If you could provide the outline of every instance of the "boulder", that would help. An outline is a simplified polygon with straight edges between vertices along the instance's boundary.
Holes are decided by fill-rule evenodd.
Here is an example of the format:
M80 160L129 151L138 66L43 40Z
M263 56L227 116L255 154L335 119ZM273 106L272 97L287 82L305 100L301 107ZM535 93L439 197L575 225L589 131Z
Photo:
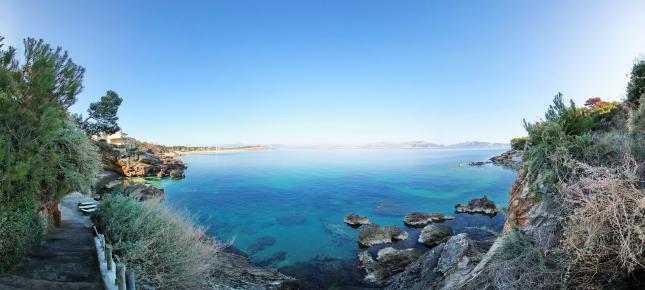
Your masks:
M394 275L389 279L390 284L384 289L408 289L412 290L429 289L454 289L459 288L458 283L467 275L471 272L476 265L476 259L479 254L474 242L469 238L467 234L464 233L453 236L444 243L440 244L406 267L404 271Z
M410 264L420 257L421 253L415 249L395 249L391 247L387 247L378 251L376 260L373 259L367 251L361 252L358 257L362 267L366 273L365 279L366 281L380 285L384 284L391 275L402 271Z
M442 215L444 214L436 213L414 212L407 214L404 218L404 224L409 227L423 227L427 225L432 222L442 222L446 220L451 220L455 217L447 216Z
M467 213L471 214L478 213L491 216L496 216L497 212L496 206L494 202L488 199L485 194L482 198L470 200L467 205L456 204L455 209L456 213Z
M398 227L394 226L390 226L382 227L376 224L369 224L361 227L359 234L359 244L364 247L369 247L375 245L389 243L399 240L404 240L408 238L408 233Z
M353 227L358 227L362 225L370 224L369 219L365 216L361 216L353 213L344 217L344 222L349 225Z
M126 187L123 193L127 196L131 196L135 197L140 201L156 198L163 200L165 196L164 194L164 190L149 184L134 184Z
M432 225L425 226L422 230L417 241L428 246L434 246L439 244L447 240L452 236L453 232L451 227L447 225L435 224L430 224Z

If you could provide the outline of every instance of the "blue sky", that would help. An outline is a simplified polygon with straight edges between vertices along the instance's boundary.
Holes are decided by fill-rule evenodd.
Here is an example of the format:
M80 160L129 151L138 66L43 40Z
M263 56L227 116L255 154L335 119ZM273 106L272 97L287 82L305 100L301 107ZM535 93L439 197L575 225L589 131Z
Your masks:
M423 140L440 143L453 143L470 140L506 142L512 137L523 135L522 119L535 120L541 116L556 93L560 91L580 104L587 98L599 96L611 100L623 99L628 72L635 58L645 55L645 1L262 1L26 1L0 0L0 33L6 37L5 44L22 47L21 39L30 36L64 47L76 62L86 67L85 87L72 111L82 112L109 89L116 91L125 99L120 111L120 123L123 129L136 138L164 144L202 145L244 143L275 144L312 144L316 143L353 144L369 142Z

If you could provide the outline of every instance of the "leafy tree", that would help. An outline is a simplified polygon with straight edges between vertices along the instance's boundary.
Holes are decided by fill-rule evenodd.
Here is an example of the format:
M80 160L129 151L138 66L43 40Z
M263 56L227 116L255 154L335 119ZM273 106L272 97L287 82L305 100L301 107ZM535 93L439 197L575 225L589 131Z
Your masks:
M105 96L101 97L101 100L97 102L91 103L87 111L88 115L84 120L81 114L75 117L81 128L89 135L96 135L100 133L112 134L120 130L120 128L117 123L118 119L117 115L118 109L122 102L122 98L119 97L117 93L111 90L108 90Z
M42 40L29 38L23 41L25 48L23 64L16 59L16 49L12 47L4 48L0 36L0 271L16 263L42 232L42 224L36 213L38 205L55 201L71 191L88 189L95 176L99 163L95 148L84 134L72 124L67 109L76 101L76 97L81 90L84 68L74 63L61 48L52 48Z
M645 60L639 60L634 63L631 74L629 82L627 86L627 101L632 104L636 107L639 105L641 96L645 94Z

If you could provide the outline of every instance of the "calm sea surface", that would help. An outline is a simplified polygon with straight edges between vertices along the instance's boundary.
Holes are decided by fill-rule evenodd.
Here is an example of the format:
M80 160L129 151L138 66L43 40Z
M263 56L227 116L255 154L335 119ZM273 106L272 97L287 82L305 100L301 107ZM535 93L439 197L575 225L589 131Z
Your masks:
M234 246L248 254L256 264L273 267L289 266L299 262L354 258L359 250L356 243L358 230L344 225L343 218L346 214L355 213L368 216L372 222L382 225L398 225L413 234L417 231L403 227L402 217L410 211L438 212L453 215L454 205L486 194L501 207L506 205L510 187L516 175L514 171L490 165L471 167L464 165L470 161L485 160L506 150L501 149L379 149L277 150L208 155L197 155L180 157L189 165L183 180L162 180L160 184L166 191L166 205L185 209L198 217L199 222L208 227L209 234L226 241L232 241ZM478 228L485 231L498 231L504 216L499 215L495 218L479 217L467 219L459 217L453 222L457 232ZM406 244L414 245L414 239Z

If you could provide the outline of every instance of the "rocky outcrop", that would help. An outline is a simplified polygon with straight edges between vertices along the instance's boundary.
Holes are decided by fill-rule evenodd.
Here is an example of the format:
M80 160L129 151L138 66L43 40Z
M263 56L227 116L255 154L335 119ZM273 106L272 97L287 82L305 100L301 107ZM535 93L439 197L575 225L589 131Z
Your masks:
M509 200L503 232L507 235L514 227L526 235L546 247L555 244L559 239L558 234L558 219L557 215L558 211L553 209L554 205L549 203L548 193L537 193L531 190L530 180L525 168L519 170L518 175L511 188ZM541 197L538 195L545 195Z
M439 244L445 241L451 237L453 233L452 229L453 228L447 225L436 224L432 224L423 228L418 238L418 242L424 244L428 246L434 246Z
M478 213L491 216L495 216L497 214L497 210L496 206L494 202L488 199L485 194L482 198L470 200L467 205L456 204L455 209L456 213L467 213L471 214Z
M370 225L365 225L360 228L359 237L359 244L364 247L369 247L375 245L389 243L399 240L404 240L408 238L408 233L398 227L394 226L390 226L382 227L376 224L368 224Z
M474 268L476 264L474 260L478 257L479 253L475 246L475 243L469 238L467 234L463 233L451 237L448 241L437 246L406 267L404 271L394 275L390 280L390 284L385 288L390 290L399 289L456 289L457 283Z
M131 196L136 197L139 201L143 201L151 199L158 199L163 200L165 197L163 189L154 186L149 184L134 184L126 187L124 190L123 194L127 196Z
M217 254L211 265L212 270L209 289L279 289L294 282L294 279L283 274L273 269L260 268L252 265L247 258L235 253L228 251L222 251Z
M349 225L353 227L358 227L362 225L370 224L369 219L365 216L361 216L353 213L344 217L344 222Z
M381 285L384 284L391 275L402 271L410 264L416 260L421 256L421 253L415 249L395 249L391 247L387 247L378 251L376 260L373 259L367 251L364 251L359 254L359 261L361 262L361 266L366 272L365 280L369 282Z
M104 170L115 172L127 177L156 177L161 178L165 177L178 178L184 177L184 172L186 165L180 160L167 156L156 155L149 151L140 151L134 152L107 144L103 144L99 146L104 166Z
M184 176L183 171L186 167L184 163L179 160L169 157L159 157L151 153L139 153L132 155L123 156L117 159L116 162L118 170L125 176L130 177L147 177L152 176L160 178L169 177L180 178Z
M509 150L497 156L491 157L490 160L493 164L510 168L517 170L519 169L522 163L524 151L520 150Z
M454 217L448 216L444 216L443 214L437 213L414 212L407 214L404 218L404 224L409 227L423 227L433 222L441 222L454 219Z

